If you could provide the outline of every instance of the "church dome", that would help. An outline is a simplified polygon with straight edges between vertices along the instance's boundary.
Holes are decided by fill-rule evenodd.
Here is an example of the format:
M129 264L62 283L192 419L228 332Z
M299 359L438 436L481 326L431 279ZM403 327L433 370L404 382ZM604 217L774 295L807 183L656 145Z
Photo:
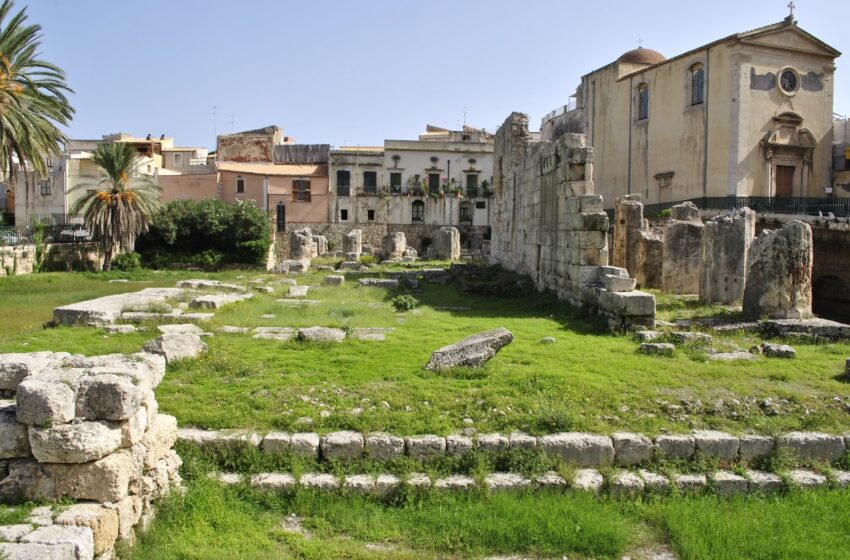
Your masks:
M623 54L616 62L622 62L651 65L665 61L666 57L657 51L647 48L639 47L639 48L631 50Z

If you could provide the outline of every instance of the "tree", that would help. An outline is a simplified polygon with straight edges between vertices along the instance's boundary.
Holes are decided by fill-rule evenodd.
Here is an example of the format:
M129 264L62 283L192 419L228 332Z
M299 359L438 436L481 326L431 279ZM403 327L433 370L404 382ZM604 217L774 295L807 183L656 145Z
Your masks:
M15 164L19 163L22 169L31 169L39 176L47 176L46 158L61 154L60 144L66 140L57 125L67 125L74 112L65 94L73 92L65 82L64 72L56 66L40 59L40 26L26 24L27 17L25 8L12 16L13 0L4 0L0 6L0 171L5 173L13 190L17 182Z
M72 190L87 189L87 193L73 204L70 212L83 215L85 222L99 244L104 254L103 271L110 270L113 257L120 251L132 251L137 237L148 230L154 214L159 207L161 190L150 175L138 174L139 156L134 147L126 142L110 142L99 144L91 159L107 176L98 184L99 190L88 190L91 185L81 184Z

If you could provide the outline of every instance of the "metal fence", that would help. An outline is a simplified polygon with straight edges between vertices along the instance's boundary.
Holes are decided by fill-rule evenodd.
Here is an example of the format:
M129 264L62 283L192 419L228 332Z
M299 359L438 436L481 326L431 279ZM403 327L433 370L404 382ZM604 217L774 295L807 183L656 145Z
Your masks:
M804 215L844 217L850 217L850 198L802 197L701 197L688 200L702 210L728 211L747 207L758 213ZM686 201L650 204L644 206L644 215L648 217L656 216L678 204Z
M74 223L72 224L58 224L43 226L43 235L42 239L44 243L82 243L92 241L93 237L91 233L83 224ZM9 246L33 244L36 228L32 226L0 226L0 246Z

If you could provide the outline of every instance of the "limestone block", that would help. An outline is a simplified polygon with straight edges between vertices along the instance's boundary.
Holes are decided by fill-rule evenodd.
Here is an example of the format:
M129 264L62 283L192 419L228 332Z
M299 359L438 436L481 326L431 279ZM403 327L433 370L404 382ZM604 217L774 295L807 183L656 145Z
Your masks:
M700 301L706 303L716 303L732 305L742 301L747 270L747 257L750 246L755 237L755 212L746 208L728 215L720 216L706 222L704 230L701 251L700 288Z
M148 427L148 409L144 406L140 406L139 410L130 419L116 422L121 432L121 447L126 448L131 447L141 441Z
M341 275L329 275L324 277L324 284L334 286L338 286L343 285L345 281L345 277Z
M141 518L143 510L143 501L141 497L136 495L129 495L118 502L105 505L115 511L118 521L118 537L123 541L131 541L134 537L134 528L139 522Z
M142 443L146 451L144 458L144 467L147 469L153 468L159 460L163 458L173 447L177 439L177 422L175 417L170 415L158 414L150 429L145 434Z
M623 292L615 292L605 291L600 293L598 304L602 310L626 317L654 317L656 306L655 297L651 294L639 291Z
M283 473L262 473L251 476L251 486L261 490L280 491L293 490L297 484L296 480L292 475Z
M561 433L543 436L539 438L539 446L548 454L558 456L568 464L584 467L592 467L607 466L613 463L614 455L614 449L611 439L607 437L593 434L579 433Z
M369 278L363 278L358 280L358 286L375 287L391 289L397 289L399 286L399 279Z
M664 232L664 246L662 270L662 290L678 294L699 294L700 271L702 255L702 241L704 226L700 221L681 221L673 219L668 222Z
M739 437L739 455L741 460L749 462L767 457L772 453L775 443L773 437L748 434Z
M291 437L290 433L280 432L270 432L263 437L262 442L262 450L266 453L279 455L288 453L290 451Z
M299 328L296 336L297 340L307 342L341 342L346 338L346 333L340 328L318 327Z
M643 494L644 488L644 481L637 474L626 471L622 471L615 474L609 481L609 490L612 498L616 499L635 498Z
M290 249L289 253L291 259L312 258L313 234L309 228L297 229L290 234Z
M813 471L801 469L796 469L788 472L787 475L789 483L792 486L803 489L813 489L825 486L827 483L827 478L824 476Z
M33 525L26 523L27 524L7 525L0 526L0 541L5 542L18 542L21 538L35 529Z
M388 474L384 474L377 477L375 485L376 492L380 495L385 495L395 491L401 486L401 479L394 475Z
M430 478L427 474L423 473L414 472L409 474L405 480L405 484L414 488L426 488L431 487L432 483Z
M41 527L30 533L22 538L22 543L29 543L47 545L72 546L74 550L76 560L90 560L94 558L95 550L94 536L91 529L87 527L66 526L60 525L52 525L54 526Z
M117 512L98 504L85 503L73 505L61 512L55 519L56 525L87 527L92 531L94 544L94 554L98 556L112 549L119 536L119 521Z
M539 476L535 480L538 487L545 488L560 489L567 486L567 481L555 471L547 471L547 472Z
M615 463L619 465L626 466L635 465L651 461L654 455L654 446L652 441L648 438L640 434L620 432L615 432L611 437L614 449L615 457Z
M77 547L71 543L57 543L45 544L23 543L0 543L0 556L5 560L79 560L86 557L77 556Z
M364 438L360 433L349 431L341 431L328 434L321 439L321 451L323 458L331 460L349 460L358 459L363 456L364 448Z
M638 473L644 481L644 486L647 491L658 493L666 493L671 488L670 480L666 476L646 470L640 470Z
M453 475L447 477L438 479L434 482L433 487L438 490L457 491L463 491L475 488L476 483L474 478L461 475Z
M358 229L354 229L343 236L343 252L347 254L354 254L355 256L352 260L357 260L362 252L362 231Z
M135 361L140 362L147 366L147 370L152 388L156 388L161 382L164 377L166 368L166 361L164 357L158 354L143 352L131 354L130 358Z
M290 450L293 455L304 458L311 459L317 459L319 455L320 439L318 433L293 433L290 442Z
M841 436L815 432L791 432L777 437L776 445L780 449L788 449L802 460L809 460L833 462L843 457L845 450L845 439Z
M603 212L603 199L601 195L593 194L586 194L582 195L569 197L566 200L566 214L585 213L594 213Z
M455 227L441 227L434 237L432 245L430 249L433 249L434 257L439 260L460 260L460 233Z
M696 449L695 444L694 437L689 435L662 435L655 438L656 452L659 458L672 459L682 459L689 460L694 454Z
M485 486L491 491L504 491L517 490L528 487L531 483L531 481L519 474L513 473L496 472L486 476L484 482Z
M443 347L433 353L425 369L438 370L461 366L478 366L489 360L502 348L512 342L513 336L511 332L503 328L497 329L473 335L451 345Z
M574 490L585 491L594 493L598 493L602 487L604 479L601 473L594 469L579 469L575 471L571 486Z
M639 350L640 353L650 355L665 356L669 357L673 355L675 351L675 345L668 343L641 343Z
M683 474L674 476L674 483L680 492L685 493L695 493L701 491L707 487L707 479L705 475L687 474Z
M0 502L8 504L20 504L28 501L39 500L47 501L56 499L55 485L52 475L44 466L31 459L18 459L9 461L8 474L0 480ZM34 523L31 519L27 523Z
M19 423L31 425L49 425L69 422L75 417L75 391L65 384L31 379L27 379L19 385L16 394L16 418Z
M424 461L440 455L444 454L446 449L446 443L445 438L434 435L411 436L405 439L405 447L407 455L416 460Z
M47 463L83 463L99 459L115 451L121 444L121 430L118 426L109 424L105 422L83 422L60 424L46 428L29 427L29 438L33 456L40 462Z
M496 433L491 434L483 434L478 437L477 442L477 447L483 451L492 452L503 452L508 450L509 446L509 437Z
M446 453L449 455L463 455L471 451L473 446L472 438L461 435L451 435L446 437Z
M48 464L43 466L52 475L55 481L56 496L64 496L79 500L91 500L99 502L116 502L122 499L127 495L129 483L131 479L141 474L134 461L131 452L124 450L120 450L99 460L87 463L75 464Z
M129 377L110 374L100 374L82 378L76 400L76 416L91 419L118 420L126 420L136 414L144 396L142 387L134 384Z
M143 348L148 352L161 355L165 358L168 363L196 357L207 350L207 346L198 335L190 334L173 333L163 335L146 343Z
M22 353L0 354L0 390L15 390L26 377L57 366L65 359L72 356L67 353L39 352L32 353Z
M677 343L684 344L691 344L704 346L709 345L713 342L713 336L704 333L684 331L685 332L674 332L670 333L671 338L675 340Z
M27 426L18 422L16 412L15 406L10 405L0 408L0 459L6 459L24 457L30 456L30 447Z
M157 326L157 330L162 334L193 334L199 336L203 336L206 332L196 324L188 323L186 324L165 324Z
M307 473L300 476L300 485L305 488L320 490L331 490L339 488L339 480L333 475L329 474Z
M698 430L693 433L696 450L705 455L714 458L722 460L735 460L738 456L739 446L739 442L738 438L727 433L713 430Z
M699 209L695 204L689 201L671 207L671 220L693 222L701 222L701 217Z
M382 240L382 246L384 255L384 259L388 260L393 259L399 259L403 257L407 246L405 234L402 232L391 232L384 236Z
M749 489L749 484L747 479L743 477L728 471L719 471L712 474L713 489L718 496L732 496L746 494Z
M531 449L537 447L538 442L536 437L527 434L514 432L509 435L509 447L512 449Z
M342 488L347 491L360 494L370 494L375 491L376 481L376 477L373 475L348 475L344 477Z
M749 481L748 491L752 493L759 493L766 494L781 491L784 486L782 478L776 474L759 471L747 470L745 474Z
M747 276L743 300L743 311L745 316L755 319L766 317L776 319L807 318L812 316L812 281L813 245L811 228L808 224L798 221L787 222L780 230L765 230L755 240L749 250Z
M658 339L662 338L665 334L661 331L649 330L636 331L637 339L641 342L651 342Z
M372 459L382 461L388 460L404 455L405 443L402 438L388 434L382 433L372 433L367 436L365 440L365 448L367 456Z
M796 358L796 351L792 347L788 345L763 342L760 346L761 351L764 356L774 358Z

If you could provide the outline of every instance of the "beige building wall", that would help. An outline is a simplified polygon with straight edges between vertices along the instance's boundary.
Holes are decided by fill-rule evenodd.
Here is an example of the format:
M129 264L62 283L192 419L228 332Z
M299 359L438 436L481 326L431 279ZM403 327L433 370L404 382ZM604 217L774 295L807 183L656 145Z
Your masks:
M641 194L647 203L670 202L702 197L748 196L769 197L777 196L777 166L794 167L792 196L824 196L831 181L832 117L834 59L841 54L787 20L778 24L731 36L667 60L650 50L629 51L623 58L646 57L645 64L619 60L583 77L576 94L576 109L544 120L541 128L543 140L551 140L566 132L584 133L593 147L596 192L603 195L607 207L612 207L616 198L625 194ZM700 65L705 73L705 94L703 103L692 104L692 70ZM785 93L777 83L786 69L796 76L797 88ZM639 119L639 88L646 87L649 93L648 118Z
M160 175L158 179L159 185L162 190L161 200L165 203L177 200L193 200L198 201L211 198L218 198L218 175L214 172L205 174Z

